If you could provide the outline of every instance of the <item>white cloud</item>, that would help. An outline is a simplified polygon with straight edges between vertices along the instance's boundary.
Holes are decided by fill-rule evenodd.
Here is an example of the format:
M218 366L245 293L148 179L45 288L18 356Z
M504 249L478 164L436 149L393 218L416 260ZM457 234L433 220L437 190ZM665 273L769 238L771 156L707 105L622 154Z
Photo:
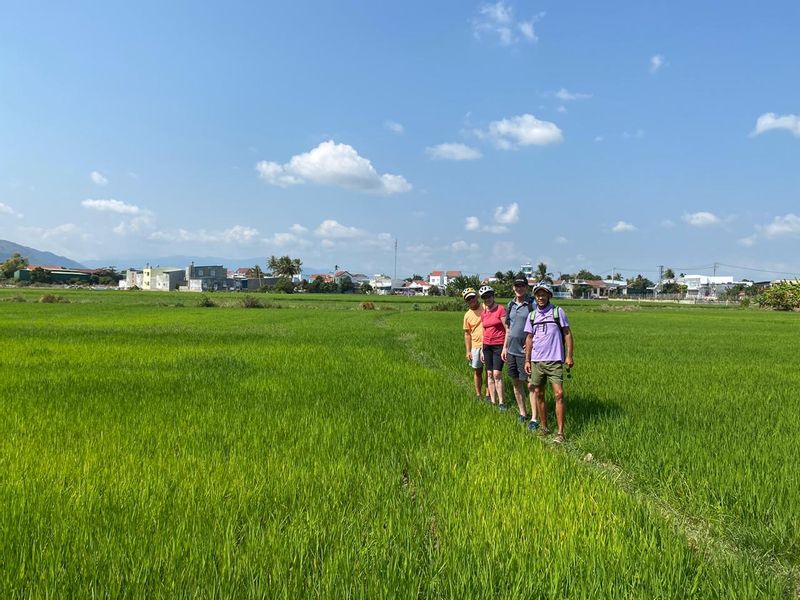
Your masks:
M701 211L702 212L691 213L687 213L682 216L682 219L691 226L698 227L704 227L718 224L721 220L714 214L709 212Z
M223 231L221 235L221 241L228 243L237 242L241 242L245 243L251 241L258 235L258 231L254 228L246 226L236 225Z
M540 120L530 114L525 114L509 118L491 122L486 132L478 131L477 136L489 138L498 148L506 150L521 146L538 145L546 145L563 141L562 131L554 123Z
M323 221L317 228L314 234L320 237L342 239L355 238L363 236L366 232L358 228L344 225L335 220L329 219Z
M148 236L150 240L175 242L229 243L245 243L252 242L258 235L258 231L250 227L237 225L219 232L209 232L204 229L194 231L181 228L175 231L154 231Z
M118 235L125 235L137 233L145 229L153 229L155 225L152 218L152 213L148 212L135 217L127 221L123 221L111 230Z
M558 107L557 107L556 111L563 114L568 112L565 106L561 105Z
M285 166L279 164L275 162L267 161L261 161L256 164L256 169L260 177L268 182L268 183L282 187L304 183L302 179L294 176L286 172Z
M20 231L37 236L42 239L61 238L73 236L80 233L78 226L74 224L68 223L49 228L33 227L28 227L20 228Z
M271 184L285 187L310 181L318 184L335 186L365 192L377 193L386 195L410 191L413 187L403 176L390 174L379 174L368 159L361 157L353 147L346 144L338 144L331 139L321 143L311 151L293 156L287 163L281 165L275 162L263 161L257 163L256 169L260 177Z
M675 224L672 220L668 219L665 219L660 222L660 226L666 228L671 228L675 226Z
M629 232L636 231L637 229L633 224L620 220L612 227L612 231L616 233Z
M578 100L584 100L592 98L593 95L589 93L582 93L570 92L566 89L562 87L553 95L560 100L566 102Z
M388 120L384 122L384 127L393 133L400 134L404 133L404 126L401 124L391 120Z
M516 203L512 203L507 206L497 206L494 213L494 223L490 224L482 225L479 218L474 216L470 216L465 219L465 231L479 231L496 234L501 234L509 231L508 225L516 224L519 220L519 205Z
M321 246L326 249L330 249L334 247L335 247L335 242L332 241L328 239L323 239L321 242Z
M502 206L498 206L495 210L494 217L496 223L504 225L516 224L519 220L519 205L515 202L506 207Z
M783 129L788 131L796 137L800 137L800 116L792 114L778 116L776 113L766 113L758 117L755 129L750 133L751 137L759 135L770 130Z
M789 213L783 216L774 218L772 222L762 228L763 234L768 238L773 238L791 235L800 235L800 216Z
M90 177L93 182L94 183L99 186L104 186L108 184L108 179L99 172L97 171L93 171L90 173Z
M568 243L568 239L566 237L562 236L559 236L554 239L555 243L560 244L566 244Z
M0 214L4 214L21 218L24 216L20 213L16 212L12 207L1 202L0 203Z
M644 138L645 134L644 129L638 128L632 133L625 131L621 136L625 139L640 139Z
M756 243L757 237L756 233L742 238L741 237L738 241L739 244L746 247L752 247Z
M459 143L444 143L426 148L426 153L433 159L456 160L472 160L481 158L482 154L478 149Z
M663 55L657 54L650 58L650 63L649 70L651 74L654 74L662 68L665 63Z
M299 237L293 233L285 232L278 232L269 238L265 238L263 241L269 245L281 247L289 247L304 248L311 245L310 241Z
M481 39L485 37L496 38L499 43L504 46L509 46L524 40L528 42L535 42L539 40L535 30L535 23L545 15L540 13L527 21L519 21L514 17L514 8L501 0L495 3L485 4L478 9L478 15L473 21L473 32L476 38Z
M535 21L530 19L530 21L520 22L516 25L521 33L522 33L523 37L532 42L539 41L534 28Z
M129 215L137 215L143 212L138 206L133 205L114 199L88 199L81 202L81 205L86 208L103 212L110 212Z
M476 252L480 250L480 246L476 243L468 243L462 240L451 243L451 250L457 252Z
M296 235L302 235L308 232L308 228L305 227L299 224L294 224L289 228L292 233Z

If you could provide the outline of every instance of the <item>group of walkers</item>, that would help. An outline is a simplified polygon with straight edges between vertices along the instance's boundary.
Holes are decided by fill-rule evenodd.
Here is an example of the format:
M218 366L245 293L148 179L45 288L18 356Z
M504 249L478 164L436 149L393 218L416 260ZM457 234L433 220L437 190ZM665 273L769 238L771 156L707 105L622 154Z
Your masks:
M573 363L573 338L567 317L563 309L551 303L553 292L545 282L534 285L531 298L527 277L518 276L513 281L514 297L505 308L496 302L494 289L486 284L478 290L467 288L461 293L468 307L463 322L466 357L472 368L476 397L483 401L483 371L486 370L486 401L504 411L509 407L504 401L503 368L507 363L521 423L527 422L529 430L548 435L545 387L549 380L554 393L557 431L553 441L560 443L564 441L565 402L563 389L564 369L566 364L568 378ZM526 389L531 413L526 408Z

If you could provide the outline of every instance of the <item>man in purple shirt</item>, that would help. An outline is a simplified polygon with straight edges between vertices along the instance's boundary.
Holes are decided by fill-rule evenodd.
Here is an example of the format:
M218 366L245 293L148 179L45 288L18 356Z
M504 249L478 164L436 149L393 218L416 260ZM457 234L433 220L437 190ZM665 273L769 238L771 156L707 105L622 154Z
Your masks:
M526 336L524 369L530 376L530 387L534 393L541 425L540 431L543 436L548 434L545 398L545 385L549 379L552 386L556 402L555 406L558 431L554 439L555 443L561 443L565 440L564 431L565 405L563 397L563 364L569 369L574 365L573 354L573 338L567 317L562 308L554 306L551 302L552 292L546 283L540 282L534 288L535 309L530 314L525 327Z

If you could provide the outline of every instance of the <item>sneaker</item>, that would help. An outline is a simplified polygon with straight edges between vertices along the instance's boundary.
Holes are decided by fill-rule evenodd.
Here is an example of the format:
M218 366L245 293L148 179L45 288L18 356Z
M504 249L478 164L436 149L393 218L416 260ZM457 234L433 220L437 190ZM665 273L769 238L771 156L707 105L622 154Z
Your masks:
M530 419L527 415L523 414L519 414L517 419L519 423L523 424Z
M508 405L502 402L498 404L498 409L502 411L506 411L508 409Z
M550 430L548 428L544 427L543 427L539 429L539 434L544 437L544 436L548 436L550 434Z
M531 420L528 424L528 430L531 431L535 431L539 428L539 424L538 420Z
M564 442L565 440L565 436L563 433L559 433L553 438L554 443L560 444Z
M488 394L485 398L485 402L492 404L493 403L491 398Z

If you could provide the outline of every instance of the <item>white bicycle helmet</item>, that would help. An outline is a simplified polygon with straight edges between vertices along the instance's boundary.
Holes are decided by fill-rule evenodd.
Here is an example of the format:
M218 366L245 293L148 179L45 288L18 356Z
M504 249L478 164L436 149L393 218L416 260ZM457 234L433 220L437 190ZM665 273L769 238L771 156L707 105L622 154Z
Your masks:
M480 287L479 291L479 295L481 298L488 294L494 294L495 290L490 286L486 285Z

